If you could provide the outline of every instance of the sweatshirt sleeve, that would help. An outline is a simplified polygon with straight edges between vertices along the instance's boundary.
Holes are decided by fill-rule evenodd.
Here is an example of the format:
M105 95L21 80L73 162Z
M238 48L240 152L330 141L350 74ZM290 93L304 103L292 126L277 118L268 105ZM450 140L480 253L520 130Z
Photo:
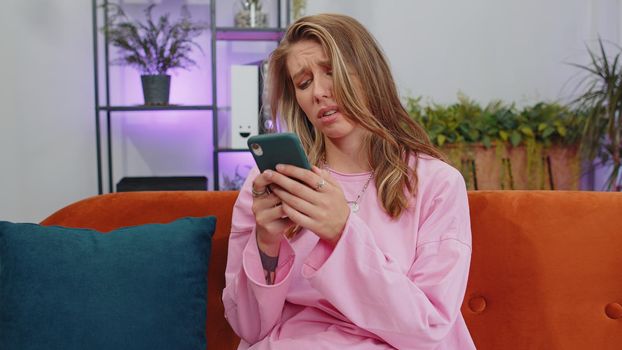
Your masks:
M223 302L225 309L225 316L233 329L244 341L252 344L265 337L277 323L280 319L285 299L290 283L290 276L295 256L292 247L286 239L281 242L275 284L271 285L266 284L257 246L255 232L255 220L251 210L252 200L251 189L252 181L258 173L256 167L249 175L241 190L233 210L232 223L232 230L230 234L226 269L225 274L225 288L223 292Z
M467 194L463 178L455 169L447 167L436 179L427 201L421 205L422 221L419 225L415 259L407 270L382 252L375 242L374 235L364 220L356 215L350 215L341 239L334 248L322 241L318 242L303 265L303 276L328 300L342 313L356 325L374 334L396 348L435 349L452 328L459 314L466 286L471 254L471 238ZM378 232L377 234L389 235L393 232Z

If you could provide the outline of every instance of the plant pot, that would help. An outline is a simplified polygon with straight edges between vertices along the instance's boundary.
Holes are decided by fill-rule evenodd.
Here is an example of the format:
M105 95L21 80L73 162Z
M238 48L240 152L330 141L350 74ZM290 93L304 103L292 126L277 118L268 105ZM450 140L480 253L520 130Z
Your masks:
M578 150L578 146L567 146L555 145L545 151L551 162L551 172L555 189L562 190L578 190L580 189L579 185L581 176L580 156Z
M168 105L169 101L170 83L171 78L170 75L141 75L142 89L143 87L144 105Z
M508 158L511 165L513 188L519 190L578 190L580 179L580 164L576 146L553 145L548 148L541 148L541 150L530 156L526 146L512 147L508 148Z
M450 163L462 173L469 189L488 190L510 189L523 190L542 190L546 189L567 190L579 190L580 169L579 158L576 146L565 146L555 145L549 148L543 149L534 155L529 156L526 146L510 147L503 145L498 148L494 145L488 149L480 144L466 144L462 145L444 145L441 150L448 156Z

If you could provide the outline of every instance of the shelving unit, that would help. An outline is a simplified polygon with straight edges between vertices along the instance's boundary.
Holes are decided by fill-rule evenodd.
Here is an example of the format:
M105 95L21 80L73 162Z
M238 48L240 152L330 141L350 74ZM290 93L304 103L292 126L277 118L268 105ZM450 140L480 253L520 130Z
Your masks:
M218 119L219 111L217 79L216 80L217 64L217 42L222 41L280 41L284 33L285 29L282 24L282 0L276 0L277 18L276 27L272 28L249 28L227 27L218 26L216 19L216 4L217 0L211 0L211 21L210 19L212 34L211 38L212 86L212 100L214 101L213 122L213 139L214 143L213 166L214 189L219 189L220 174L219 173L219 157L221 153L249 152L247 149L237 149L220 147L218 143ZM286 24L290 22L289 14L290 12L290 2L287 0L283 0L285 2ZM224 69L229 69L229 66Z
M137 105L131 106L111 105L110 92L110 73L109 66L110 58L108 37L104 34L103 47L104 64L103 69L104 103L100 105L100 71L98 59L99 55L98 40L98 9L104 12L103 18L104 22L108 20L106 11L97 5L97 0L92 0L93 45L94 55L95 112L98 191L99 195L104 193L102 157L102 137L101 122L102 114L105 114L105 143L107 156L106 163L108 183L108 192L114 192L113 182L114 178L113 170L111 124L112 114L116 112L159 111L211 111L212 116L213 168L213 177L212 182L214 190L219 190L220 171L219 166L219 157L221 153L242 152L247 152L247 149L234 149L219 146L219 112L222 108L218 102L217 65L217 42L226 41L272 41L277 42L282 38L284 31L282 17L285 17L285 23L289 23L290 4L288 0L273 0L276 4L276 28L242 28L217 26L216 9L218 0L210 0L210 36L212 104L202 105L177 105L157 106ZM285 16L282 12L283 5L285 5ZM105 0L101 3L105 5L110 1ZM222 68L228 70L231 68L226 66Z

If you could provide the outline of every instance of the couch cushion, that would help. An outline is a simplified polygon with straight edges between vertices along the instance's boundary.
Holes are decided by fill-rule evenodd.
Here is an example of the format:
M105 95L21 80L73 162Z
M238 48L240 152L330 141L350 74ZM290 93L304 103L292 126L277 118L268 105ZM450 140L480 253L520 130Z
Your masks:
M236 349L239 340L224 317L224 307L222 301L222 291L225 286L224 270L226 265L228 241L232 216L232 209L238 195L236 191L159 191L155 192L132 192L112 193L91 197L71 204L57 211L40 223L44 225L58 225L69 227L94 229L105 232L121 227L139 225L150 223L167 223L182 217L201 217L212 215L217 217L216 229L213 237L208 276L207 319L206 329L208 349Z
M0 222L0 349L22 349L205 349L205 314L206 278L211 245L211 237L215 228L215 217L202 218L183 218L167 224L149 224L118 229L105 234L92 230Z

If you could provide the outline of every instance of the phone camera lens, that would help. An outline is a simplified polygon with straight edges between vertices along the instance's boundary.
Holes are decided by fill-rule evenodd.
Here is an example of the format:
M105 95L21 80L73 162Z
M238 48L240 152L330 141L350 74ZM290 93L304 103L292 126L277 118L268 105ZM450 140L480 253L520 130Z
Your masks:
M253 153L257 156L261 156L263 155L263 151L260 145L256 143L252 143L254 144L251 144L251 148Z

